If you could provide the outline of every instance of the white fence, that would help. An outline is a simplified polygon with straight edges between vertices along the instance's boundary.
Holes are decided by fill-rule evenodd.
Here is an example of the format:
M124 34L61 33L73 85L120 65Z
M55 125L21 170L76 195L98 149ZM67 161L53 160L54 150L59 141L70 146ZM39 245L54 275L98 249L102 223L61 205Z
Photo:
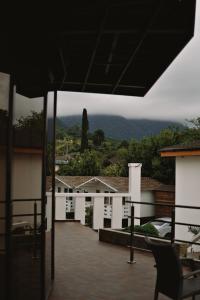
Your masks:
M85 220L86 208L92 206L93 208L93 229L97 230L104 227L104 219L111 219L111 228L120 229L122 228L122 220L127 219L130 214L130 204L125 203L125 200L131 200L131 195L128 193L112 193L112 196L108 195L108 193L56 193L56 209L55 220L66 220L67 213L74 213L74 219L80 221L84 226Z

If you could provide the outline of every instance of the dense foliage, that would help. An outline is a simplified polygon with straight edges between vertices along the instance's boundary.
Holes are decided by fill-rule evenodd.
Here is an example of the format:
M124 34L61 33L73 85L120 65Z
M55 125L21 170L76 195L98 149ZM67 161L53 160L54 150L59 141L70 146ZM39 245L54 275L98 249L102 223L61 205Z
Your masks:
M161 131L159 134L144 138L140 140L133 139L129 141L125 140L121 141L105 138L104 134L101 129L93 133L88 133L88 149L83 153L81 153L81 140L80 133L75 135L72 131L76 128L69 128L64 131L58 124L57 137L57 155L62 155L67 153L69 157L69 161L67 165L62 166L59 172L60 175L92 175L119 176L128 176L128 162L142 162L142 176L149 176L159 180L164 183L173 184L175 175L175 158L162 158L160 155L159 150L167 146L179 144L186 144L200 141L200 118L189 121L190 125L181 128L177 127L170 127ZM98 142L94 142L97 138L98 134Z

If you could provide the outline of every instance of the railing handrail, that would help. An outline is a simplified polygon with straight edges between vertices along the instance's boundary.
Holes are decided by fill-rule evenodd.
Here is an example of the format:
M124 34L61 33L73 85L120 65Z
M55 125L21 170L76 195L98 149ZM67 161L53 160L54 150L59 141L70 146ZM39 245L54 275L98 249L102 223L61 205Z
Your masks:
M194 209L200 209L200 206L196 206L180 205L167 204L161 203L154 203L146 202L134 201L130 201L128 200L124 202L127 202L125 203L144 205L159 206L161 206L173 208L179 208Z
M75 192L77 193L72 192L74 193L55 193L55 196L66 197L131 197L131 194L129 193L81 193L83 192L79 193ZM51 196L51 193L46 192L47 197L48 195Z
M186 226L191 226L200 227L200 225L188 223L178 222L175 221L175 209L177 208L190 209L195 209L199 210L200 208L199 206L178 205L159 203L142 202L138 201L128 201L128 200L125 202L131 204L131 216L127 216L132 219L131 220L130 233L131 238L130 241L130 259L129 263L134 263L134 245L133 247L134 241L134 236L135 232L136 234L138 233L134 231L134 220L136 219L140 219L139 217L135 217L135 215L134 204L139 205L146 205L157 206L168 207L172 209L171 212L171 222L170 221L166 221L166 223L171 223L171 243L173 244L176 242L180 242L192 245L192 244L200 246L200 243L185 240L175 239L175 225ZM161 240L166 240L166 238L160 237L158 238Z

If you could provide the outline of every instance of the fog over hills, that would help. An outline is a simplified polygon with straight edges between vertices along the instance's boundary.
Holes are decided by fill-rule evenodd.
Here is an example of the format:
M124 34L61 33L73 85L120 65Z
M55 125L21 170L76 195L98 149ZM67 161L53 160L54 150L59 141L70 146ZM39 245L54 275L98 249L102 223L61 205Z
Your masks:
M140 139L145 136L148 136L158 134L161 130L170 126L174 126L183 127L181 123L170 121L164 121L141 119L128 119L124 117L120 116L110 115L88 115L89 125L89 132L93 132L97 129L102 129L105 133L106 137L108 137L121 140L125 139L129 139L133 138ZM62 127L70 127L74 125L81 125L81 121L82 117L81 115L74 115L70 116L59 116L59 122Z

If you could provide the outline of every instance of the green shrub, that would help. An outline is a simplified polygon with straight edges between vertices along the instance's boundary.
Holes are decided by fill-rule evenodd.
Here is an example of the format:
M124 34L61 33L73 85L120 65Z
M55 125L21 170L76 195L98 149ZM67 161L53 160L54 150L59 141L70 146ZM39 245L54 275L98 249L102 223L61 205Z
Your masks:
M86 210L85 221L86 225L92 228L93 222L93 207L87 207Z
M135 225L134 228L134 232L137 233L158 237L159 236L159 232L158 231L155 227L155 226L149 223L148 223L144 225ZM125 231L130 232L131 230L130 226L128 227L123 231Z
M144 234L145 235L149 235L158 237L159 236L159 232L158 231L155 227L155 226L149 223L146 224L142 226L137 225L134 227L134 231L140 233Z

